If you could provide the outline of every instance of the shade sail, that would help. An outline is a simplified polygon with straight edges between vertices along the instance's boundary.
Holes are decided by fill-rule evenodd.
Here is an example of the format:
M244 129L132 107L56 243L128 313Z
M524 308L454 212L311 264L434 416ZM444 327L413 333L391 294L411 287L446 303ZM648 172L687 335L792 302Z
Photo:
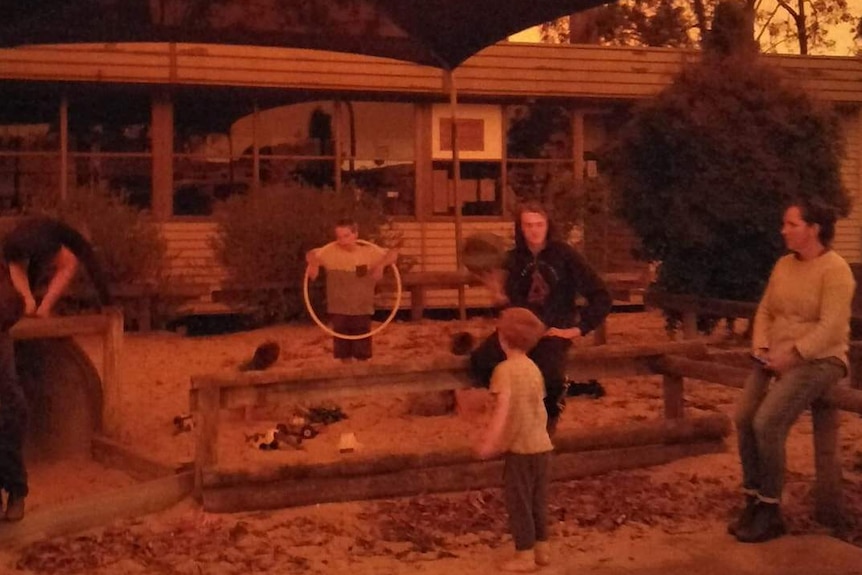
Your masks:
M17 0L0 0L0 46L97 42L173 42L233 44L317 49L387 57L448 69L452 69L481 49L525 28L602 4L608 0L40 0L36 3Z

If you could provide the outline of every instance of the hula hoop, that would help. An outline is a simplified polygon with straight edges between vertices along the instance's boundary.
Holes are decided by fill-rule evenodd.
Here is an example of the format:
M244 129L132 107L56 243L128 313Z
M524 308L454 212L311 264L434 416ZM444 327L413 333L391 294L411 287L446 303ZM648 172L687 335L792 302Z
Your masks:
M388 317L377 327L364 334L351 335L338 333L330 328L322 322L314 310L310 302L309 291L309 280L307 268L304 276L303 285L303 291L304 301L308 312L314 323L326 333L334 337L347 340L358 340L367 338L377 334L390 324L396 315L400 306L402 295L402 283L400 274L397 267L394 263L387 266L392 268L396 282L396 300ZM358 238L357 243L364 245L373 246L382 252L382 248L371 242ZM319 249L322 251L336 244L336 242L331 242Z

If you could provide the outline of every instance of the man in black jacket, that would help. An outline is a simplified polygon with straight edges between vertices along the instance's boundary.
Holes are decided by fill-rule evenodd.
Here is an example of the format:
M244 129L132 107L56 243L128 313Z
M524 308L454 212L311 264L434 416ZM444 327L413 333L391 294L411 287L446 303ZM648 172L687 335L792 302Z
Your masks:
M546 390L545 406L548 414L548 433L554 432L563 405L566 376L566 357L573 340L582 337L599 326L610 311L612 300L603 281L576 250L568 244L556 238L555 230L544 207L532 202L524 205L519 211L515 224L515 247L508 252L503 268L483 275L482 280L493 293L496 304L503 307L515 306L528 308L549 327L545 335L528 355L538 366L544 377ZM471 369L482 384L487 385L494 369L505 357L496 333L483 342L471 355ZM588 304L579 310L575 301L581 295Z

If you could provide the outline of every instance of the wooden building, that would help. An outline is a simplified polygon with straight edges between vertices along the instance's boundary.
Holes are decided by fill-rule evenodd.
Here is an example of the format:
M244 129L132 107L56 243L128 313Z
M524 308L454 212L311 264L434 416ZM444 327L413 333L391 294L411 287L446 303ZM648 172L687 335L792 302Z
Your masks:
M147 207L168 241L173 274L211 289L225 278L215 262L210 241L216 230L210 213L218 198L248 187L254 190L298 169L322 177L326 185L374 188L406 239L403 253L417 257L417 269L433 271L455 269L455 244L449 115L449 87L441 70L382 58L305 50L209 45L145 44L103 44L26 47L0 50L0 87L7 95L4 115L34 127L50 123L57 127L37 145L8 145L0 132L0 208L14 209L20 189L28 184L57 186L63 196L93 181L125 186ZM697 52L663 49L501 43L485 49L456 69L464 234L477 230L512 234L508 210L520 187L541 180L583 191L598 177L594 155L619 123L620 112L664 88ZM816 98L830 102L839 110L848 145L843 171L847 187L856 198L862 191L862 59L769 55L766 60L799 80ZM624 226L600 212L586 222L582 244L589 258L605 273L640 276L647 268L629 255L634 239ZM513 128L526 104L544 106L565 120L556 140L549 134L542 149L510 149ZM862 210L858 210L837 229L836 249L851 262L862 262ZM122 114L123 138L106 139L100 109ZM274 121L286 106L307 113L304 121ZM453 291L442 291L430 296L429 305L452 306ZM468 289L467 306L487 304L483 289ZM220 122L223 136L219 142L199 128ZM384 135L362 125L393 127ZM15 164L14 182L7 166ZM86 116L88 125L75 124Z

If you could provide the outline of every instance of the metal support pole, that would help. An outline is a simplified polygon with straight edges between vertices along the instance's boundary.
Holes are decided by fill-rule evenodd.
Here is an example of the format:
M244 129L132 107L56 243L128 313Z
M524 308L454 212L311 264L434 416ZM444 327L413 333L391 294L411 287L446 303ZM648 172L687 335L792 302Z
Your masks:
M458 141L457 116L457 92L454 70L447 70L446 75L449 84L450 92L451 122L451 136L455 218L456 269L460 271L462 267L461 247L462 243L462 200L460 192L460 162ZM458 289L459 318L462 320L466 319L465 287L461 285Z

